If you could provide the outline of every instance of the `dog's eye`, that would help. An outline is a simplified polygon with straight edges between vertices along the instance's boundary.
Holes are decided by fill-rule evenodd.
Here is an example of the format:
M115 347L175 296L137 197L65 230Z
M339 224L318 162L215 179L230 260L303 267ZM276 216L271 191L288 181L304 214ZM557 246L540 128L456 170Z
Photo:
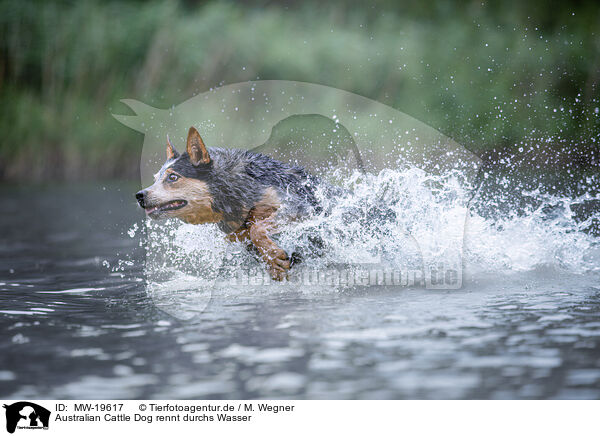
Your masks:
M169 181L173 181L173 182L179 179L179 176L177 174L171 173L170 175L169 173L168 179Z

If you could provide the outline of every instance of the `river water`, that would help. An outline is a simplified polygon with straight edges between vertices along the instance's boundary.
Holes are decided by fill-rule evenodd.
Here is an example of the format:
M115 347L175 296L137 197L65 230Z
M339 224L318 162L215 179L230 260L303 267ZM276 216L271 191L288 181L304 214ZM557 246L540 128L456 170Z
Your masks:
M189 307L180 309L165 290L186 288L178 295L195 305L189 270L167 280L168 286L155 283L146 261L146 239L153 237L132 197L139 185L113 184L43 187L0 187L2 201L0 257L0 397L19 399L53 398L74 399L196 398L205 399L290 398L407 399L600 398L600 283L598 247L594 236L560 226L555 219L546 225L533 214L490 227L489 220L474 218L466 244L464 281L460 289L437 290L398 286L354 286L331 289L285 285L221 288L199 303L198 310L190 315ZM177 228L175 238L193 230L200 237L214 230ZM351 246L346 255L355 256Z

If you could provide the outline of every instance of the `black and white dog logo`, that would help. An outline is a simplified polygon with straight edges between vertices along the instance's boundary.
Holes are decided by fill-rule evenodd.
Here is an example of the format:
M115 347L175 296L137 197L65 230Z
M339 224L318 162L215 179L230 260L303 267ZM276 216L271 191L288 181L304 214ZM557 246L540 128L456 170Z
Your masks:
M15 429L48 429L50 416L51 412L43 407L31 402L22 401L3 406L6 410L6 428L9 433L14 433Z

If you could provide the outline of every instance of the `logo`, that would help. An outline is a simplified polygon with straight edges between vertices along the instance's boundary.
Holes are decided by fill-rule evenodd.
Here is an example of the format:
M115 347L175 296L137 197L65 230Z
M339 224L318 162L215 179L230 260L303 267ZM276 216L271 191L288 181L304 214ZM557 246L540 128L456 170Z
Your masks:
M9 433L14 433L16 429L48 429L50 416L51 412L43 407L31 402L22 401L3 406L6 410L6 428Z

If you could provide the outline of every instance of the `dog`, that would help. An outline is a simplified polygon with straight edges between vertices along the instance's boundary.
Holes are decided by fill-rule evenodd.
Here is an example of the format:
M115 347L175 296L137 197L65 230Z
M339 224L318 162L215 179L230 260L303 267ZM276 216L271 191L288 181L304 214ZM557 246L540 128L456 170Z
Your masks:
M166 162L155 176L155 181L151 186L136 193L135 198L151 219L177 218L189 224L215 223L231 242L250 242L265 263L272 278L278 281L286 279L291 265L290 256L271 238L283 223L300 219L315 213L319 213L321 209L315 193L319 181L302 168L281 162L261 153L237 149L207 148L197 129L191 126L187 138L186 151L179 155L167 137Z

